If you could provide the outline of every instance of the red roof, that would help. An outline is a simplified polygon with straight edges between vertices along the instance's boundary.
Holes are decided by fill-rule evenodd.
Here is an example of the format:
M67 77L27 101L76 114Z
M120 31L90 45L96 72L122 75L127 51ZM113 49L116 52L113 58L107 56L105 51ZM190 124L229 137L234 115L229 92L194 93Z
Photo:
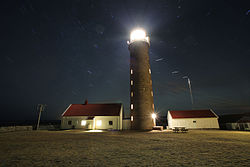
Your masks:
M205 118L218 117L210 110L185 110L183 111L169 111L173 119L174 118Z
M120 116L120 112L122 104L120 103L115 103L111 104L71 104L62 115L63 116Z

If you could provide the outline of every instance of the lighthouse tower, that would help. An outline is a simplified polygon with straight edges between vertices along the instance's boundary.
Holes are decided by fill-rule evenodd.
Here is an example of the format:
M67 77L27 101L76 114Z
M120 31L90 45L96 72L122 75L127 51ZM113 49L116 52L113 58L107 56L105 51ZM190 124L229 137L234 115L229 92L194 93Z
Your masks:
M138 29L131 32L130 37L130 41L128 41L128 48L130 52L130 99L131 121L131 129L138 130L152 130L153 126L155 126L155 117L154 110L153 95L151 75L151 71L149 61L149 50L150 44L149 37L146 36L146 32L142 29Z

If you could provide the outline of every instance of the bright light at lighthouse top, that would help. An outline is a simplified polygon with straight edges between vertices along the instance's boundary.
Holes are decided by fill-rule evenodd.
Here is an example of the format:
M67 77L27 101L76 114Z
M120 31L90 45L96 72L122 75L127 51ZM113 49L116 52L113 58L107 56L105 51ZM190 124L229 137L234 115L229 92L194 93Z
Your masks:
M135 29L137 30L133 30L130 35L130 42L129 40L128 44L132 43L136 41L144 41L148 43L149 45L149 37L146 36L146 32L142 29Z

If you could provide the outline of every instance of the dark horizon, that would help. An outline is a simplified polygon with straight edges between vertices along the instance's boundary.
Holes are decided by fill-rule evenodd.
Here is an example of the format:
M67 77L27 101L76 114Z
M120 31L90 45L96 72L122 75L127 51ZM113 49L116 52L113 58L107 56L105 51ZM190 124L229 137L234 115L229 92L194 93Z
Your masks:
M201 1L115 1L81 1L77 0L71 1L31 1L27 0L19 1L1 1L1 15L2 21L1 28L1 58L0 65L1 80L0 84L1 92L1 106L2 114L0 121L13 120L37 120L36 104L47 104L47 108L42 114L41 120L57 120L69 104L83 104L86 98L91 103L123 103L126 116L129 115L129 53L127 43L131 31L137 27L145 28L151 44L149 52L156 112L160 115L166 115L167 110L213 109L217 115L245 113L250 112L250 70L249 66L250 58L249 36L250 24L250 2L246 0L232 1L217 1L213 0ZM187 80L183 76L187 76L191 79L194 103L192 108Z

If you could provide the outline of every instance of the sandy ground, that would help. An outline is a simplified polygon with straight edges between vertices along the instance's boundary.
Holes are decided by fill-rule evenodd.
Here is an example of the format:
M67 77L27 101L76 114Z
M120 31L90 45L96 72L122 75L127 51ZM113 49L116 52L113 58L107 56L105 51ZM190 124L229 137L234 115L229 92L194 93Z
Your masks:
M72 131L36 131L18 132L0 133L0 167L15 166L92 166L250 166L250 132L227 131L213 130L194 130L187 133L157 132L113 132L89 133L77 130Z

